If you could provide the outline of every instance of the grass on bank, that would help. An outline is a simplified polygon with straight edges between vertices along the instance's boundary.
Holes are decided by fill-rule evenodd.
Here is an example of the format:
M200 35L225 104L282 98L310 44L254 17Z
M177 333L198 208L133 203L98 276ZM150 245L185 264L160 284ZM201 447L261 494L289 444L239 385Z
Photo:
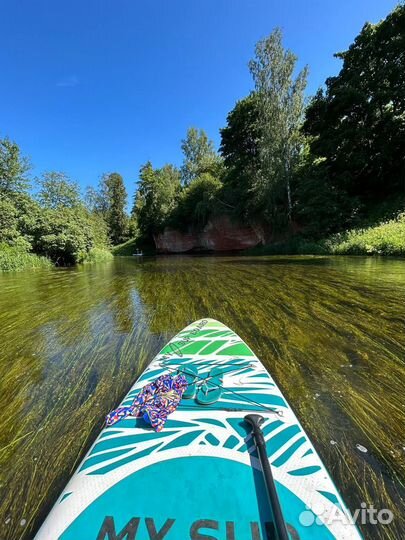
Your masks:
M108 250L103 248L99 248L95 247L96 248L93 248L87 253L82 262L85 264L97 262L105 262L113 259L113 254Z
M0 272L15 271L20 271L28 269L47 268L52 268L54 265L52 261L46 257L37 255L20 249L21 248L12 247L4 244L0 244ZM81 262L85 264L97 262L105 262L113 259L113 255L109 250L101 248L92 248L84 257Z
M152 240L148 241L142 240L138 238L133 238L124 243L113 247L112 250L112 254L115 256L131 256L136 253L138 249L141 250L144 255L153 255L156 253L156 249L154 245Z
M388 255L394 255L401 256L405 255L405 213L402 213L395 219L390 220L373 227L369 227L361 230L353 230L341 235L336 235L326 241L326 247L336 254L349 254Z
M17 248L8 246L0 243L0 271L18 271L28 269L45 268L49 268L53 266L51 261L48 258L23 251Z
M380 255L405 256L405 212L400 214L395 218L379 224L361 229L355 229L334 235L326 239L316 241L297 236L286 241L258 247L248 250L244 253L251 255L283 255L306 254L320 255L324 254L341 255Z
M115 256L131 256L136 252L137 246L137 239L131 239L126 242L113 247L112 250L112 254Z

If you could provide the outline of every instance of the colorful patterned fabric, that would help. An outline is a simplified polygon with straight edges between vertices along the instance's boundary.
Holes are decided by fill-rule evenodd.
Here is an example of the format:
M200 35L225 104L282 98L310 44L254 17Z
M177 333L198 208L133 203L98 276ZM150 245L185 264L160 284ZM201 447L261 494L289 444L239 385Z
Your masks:
M144 420L152 426L154 430L158 432L162 430L169 414L176 410L187 387L187 382L184 375L173 376L166 374L161 376L153 382L145 386L138 395L130 406L124 406L110 412L106 418L106 422L107 426L111 426L120 420L129 416L143 416Z

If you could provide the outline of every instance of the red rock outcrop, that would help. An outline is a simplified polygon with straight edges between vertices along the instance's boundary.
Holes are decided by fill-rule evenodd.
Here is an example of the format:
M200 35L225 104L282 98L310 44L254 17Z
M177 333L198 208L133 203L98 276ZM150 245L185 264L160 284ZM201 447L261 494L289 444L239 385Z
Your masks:
M264 242L264 233L260 227L253 228L249 225L244 225L230 220L229 216L220 216L211 219L201 231L191 232L182 232L174 229L166 228L163 233L154 236L155 244L158 252L165 253L182 253L192 251L229 251L246 249L257 245Z

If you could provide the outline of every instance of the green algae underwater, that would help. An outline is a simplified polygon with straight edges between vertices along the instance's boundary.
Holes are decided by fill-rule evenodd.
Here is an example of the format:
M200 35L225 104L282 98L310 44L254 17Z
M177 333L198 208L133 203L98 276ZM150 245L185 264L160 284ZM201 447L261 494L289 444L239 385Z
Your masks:
M220 257L174 256L153 258L117 258L112 262L65 269L48 269L0 275L0 540L26 540L32 537L101 428L106 413L115 407L158 350L190 321L213 316L233 329L248 343L276 379L322 457L351 511L362 503L392 510L395 519L388 525L359 526L367 539L394 539L405 538L405 338L404 334L405 260L357 257Z

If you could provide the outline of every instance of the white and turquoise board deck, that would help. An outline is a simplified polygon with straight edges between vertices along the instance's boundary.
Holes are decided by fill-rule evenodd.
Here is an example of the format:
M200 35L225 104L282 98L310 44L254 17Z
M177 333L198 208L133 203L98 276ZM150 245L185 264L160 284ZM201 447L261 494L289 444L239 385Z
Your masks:
M64 490L36 536L37 540L263 540L272 537L272 518L259 461L249 428L243 419L250 411L258 412L266 419L262 426L278 495L291 540L361 539L358 529L350 523L347 509L308 437L272 378L248 346L233 331L214 319L203 319L190 325L173 338L153 360L128 393L121 405L129 405L142 387L175 366L197 365L200 378L207 376L213 366L227 366L238 360L248 361L248 367L226 373L223 378L224 391L216 403L202 407L193 399L183 399L178 409L169 418L162 432L156 433L140 418L129 417L103 430Z

